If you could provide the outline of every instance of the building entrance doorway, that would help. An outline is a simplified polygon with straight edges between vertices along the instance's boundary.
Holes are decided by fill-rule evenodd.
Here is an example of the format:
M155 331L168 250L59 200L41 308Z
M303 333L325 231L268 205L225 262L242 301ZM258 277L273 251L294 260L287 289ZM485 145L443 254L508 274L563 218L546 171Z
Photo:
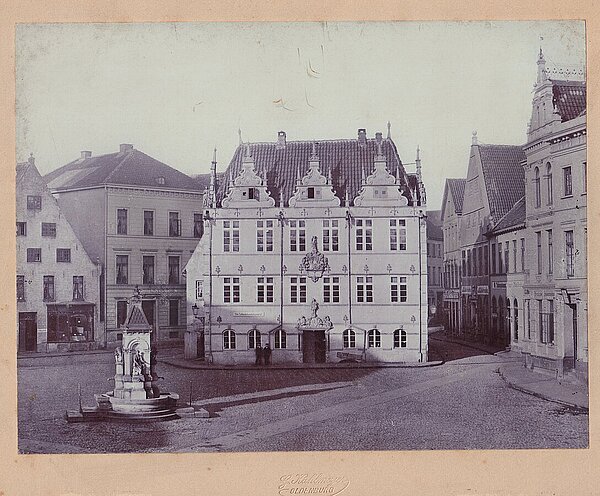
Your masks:
M34 312L19 312L19 334L18 351L37 351L37 314Z
M152 329L151 336L151 342L154 343L157 339L157 329L155 325L155 308L156 300L142 300L142 309L147 320Z
M303 330L303 363L325 363L326 359L326 339L324 330Z

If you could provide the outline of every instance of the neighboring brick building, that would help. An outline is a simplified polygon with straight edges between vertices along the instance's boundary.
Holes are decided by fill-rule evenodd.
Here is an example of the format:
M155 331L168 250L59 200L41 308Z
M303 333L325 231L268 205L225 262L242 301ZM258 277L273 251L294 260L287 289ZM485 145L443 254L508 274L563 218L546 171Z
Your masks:
M104 341L104 326L98 323L99 311L98 304L100 267L91 260L83 245L77 238L56 200L51 194L31 157L28 162L17 164L16 177L16 250L18 337L18 350L39 352L94 349Z
M490 335L497 337L496 341L504 345L510 343L513 347L523 335L524 321L523 285L527 263L525 239L525 198L523 197L496 223L490 231L486 234L492 247L492 253L498 253L498 260L492 259L491 263L490 278ZM500 258L503 263L500 268Z
M529 366L547 369L560 376L573 371L582 377L587 377L588 354L587 335L587 311L588 307L587 272L587 171L586 83L580 80L564 80L566 71L557 71L557 79L548 69L541 49L538 60L538 75L533 98L532 113L525 150L526 158L526 208L528 272L525 277L524 295L526 308L527 330L521 340L513 345L522 351Z
M427 263L428 285L428 299L430 323L435 324L442 324L444 320L443 297L443 271L444 267L443 252L443 246L444 242L443 233L441 226L441 211L437 210L435 211L428 211L427 218Z
M466 179L446 179L442 204L441 216L444 245L444 293L443 293L446 329L453 335L459 335L461 328L461 310L460 299L461 277L461 256L460 229L464 192Z
M471 153L465 186L460 225L459 241L461 248L461 330L470 338L504 346L509 344L509 337L506 331L506 315L504 305L498 307L494 317L490 293L490 276L505 274L510 262L506 257L511 255L498 247L496 241L488 239L487 234L525 194L523 164L525 156L521 147L516 145L499 145L479 144L475 132L472 139ZM492 325L495 321L497 326Z
M46 175L45 180L90 256L99 260L104 269L101 275L100 318L106 325L106 344L119 341L126 314L126 301L133 293L135 286L139 286L143 296L142 304L146 317L153 327L152 339L163 341L181 340L184 334L186 317L184 267L202 235L203 224L202 217L203 179L196 180L124 143L118 152L95 156L87 151L82 152L80 158Z
M334 362L348 356L385 361L427 361L427 307L425 190L421 177L421 162L417 157L417 175L406 174L391 137L383 139L380 132L372 139L361 129L356 140L306 141L289 142L281 131L277 142L239 145L217 190L207 196L205 233L187 267L188 303L198 318L189 312L189 332L198 332L208 360L220 363L255 363L255 347L270 343L273 362Z

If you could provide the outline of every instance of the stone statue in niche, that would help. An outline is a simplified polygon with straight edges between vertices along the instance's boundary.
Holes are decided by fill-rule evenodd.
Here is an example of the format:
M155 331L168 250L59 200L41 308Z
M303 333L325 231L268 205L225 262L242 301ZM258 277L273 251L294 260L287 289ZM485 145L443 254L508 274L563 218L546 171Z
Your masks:
M133 356L132 372L132 376L143 375L145 366L145 363L142 352L138 349Z

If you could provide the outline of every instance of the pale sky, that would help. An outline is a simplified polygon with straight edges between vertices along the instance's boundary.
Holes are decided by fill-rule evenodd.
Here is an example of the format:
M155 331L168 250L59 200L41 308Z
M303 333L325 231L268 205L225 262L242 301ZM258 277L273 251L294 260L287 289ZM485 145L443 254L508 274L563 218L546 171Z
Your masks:
M585 25L579 21L543 21L531 22L253 23L70 24L20 25L17 30L17 160L24 161L32 151L42 175L79 157L81 150L91 150L94 155L117 151L120 143L131 143L138 149L186 173L208 173L214 146L218 149L218 170L225 169L238 143L238 127L244 141L275 141L279 130L286 131L288 140L356 138L358 128L366 127L368 137L379 131L386 134L388 120L403 163L414 163L416 146L420 146L429 209L440 209L445 177L465 177L473 129L482 143L523 144L530 114L532 93L537 71L536 60L541 43L549 66L583 67L585 60Z

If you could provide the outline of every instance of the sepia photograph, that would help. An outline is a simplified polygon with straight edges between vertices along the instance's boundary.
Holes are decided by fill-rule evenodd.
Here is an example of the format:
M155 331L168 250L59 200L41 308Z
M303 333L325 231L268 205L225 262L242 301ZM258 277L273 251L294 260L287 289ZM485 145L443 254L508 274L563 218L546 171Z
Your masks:
M20 454L59 454L574 449L589 448L586 23L580 20L539 21L26 23L16 25L16 311L12 345L17 358L18 450ZM281 476L278 494L340 493L349 480L317 474Z

